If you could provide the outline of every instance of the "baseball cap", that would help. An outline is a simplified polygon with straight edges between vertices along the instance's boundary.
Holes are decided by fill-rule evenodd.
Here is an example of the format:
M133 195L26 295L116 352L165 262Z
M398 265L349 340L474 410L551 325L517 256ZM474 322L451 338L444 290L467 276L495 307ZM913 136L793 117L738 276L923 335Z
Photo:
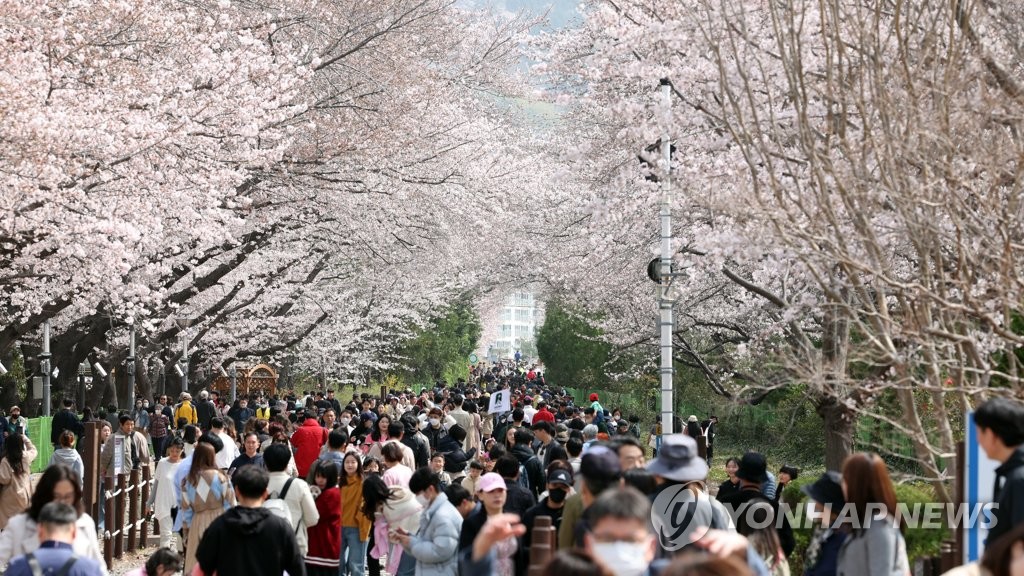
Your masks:
M572 475L568 470L562 469L555 469L547 476L547 483L554 484L561 484L569 487L573 486L573 480Z
M504 479L499 474L492 472L481 475L478 487L478 491L485 492L490 492L497 489L506 489L506 485Z
M581 460L580 472L586 478L597 480L614 480L619 478L621 474L621 465L617 454L608 447L603 445L597 445L589 448L583 456Z

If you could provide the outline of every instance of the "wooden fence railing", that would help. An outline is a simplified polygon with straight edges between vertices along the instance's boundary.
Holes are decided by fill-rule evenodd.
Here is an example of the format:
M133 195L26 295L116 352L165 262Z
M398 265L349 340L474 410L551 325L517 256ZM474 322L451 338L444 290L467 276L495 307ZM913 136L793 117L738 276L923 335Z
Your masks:
M108 570L112 569L114 559L121 559L125 551L131 552L147 546L150 522L145 512L153 481L150 465L146 464L128 474L119 474L114 477L103 477L104 471L99 468L100 456L99 426L92 422L85 424L86 431L82 443L82 453L84 468L84 507L99 524L101 506L103 510L104 529L100 535L103 540L103 553Z

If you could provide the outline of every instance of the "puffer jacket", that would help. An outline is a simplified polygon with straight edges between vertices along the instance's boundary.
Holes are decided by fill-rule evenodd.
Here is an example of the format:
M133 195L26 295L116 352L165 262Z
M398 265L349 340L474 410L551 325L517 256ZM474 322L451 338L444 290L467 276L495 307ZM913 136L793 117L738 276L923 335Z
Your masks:
M458 572L458 555L460 535L463 519L460 513L448 500L444 492L438 494L427 510L423 514L418 532L410 537L408 547L404 550L417 559L415 576L456 576Z

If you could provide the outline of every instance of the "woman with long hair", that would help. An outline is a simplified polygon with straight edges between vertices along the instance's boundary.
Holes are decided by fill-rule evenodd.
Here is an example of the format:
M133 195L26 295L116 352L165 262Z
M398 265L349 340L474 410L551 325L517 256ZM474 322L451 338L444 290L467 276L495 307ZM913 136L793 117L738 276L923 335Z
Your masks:
M32 497L31 476L31 465L39 453L27 436L20 433L13 433L6 439L3 459L0 463L0 530L6 526L11 517L23 511L28 505Z
M991 576L1019 576L1024 573L1024 523L1017 526L1009 532L999 537L994 541L989 541L986 546L980 562L983 572Z
M507 498L506 485L504 479L498 474L493 472L482 475L478 488L477 497L483 505L472 513L464 520L461 530L459 548L464 549L472 546L473 541L489 518L502 514ZM495 544L493 548L495 554L494 573L498 576L513 576L516 572L515 558L519 549L517 538L513 536Z
M402 566L403 550L400 545L389 545L388 531L401 529L413 535L418 532L422 508L408 489L399 485L389 487L381 476L371 475L363 480L363 515L375 518L373 527L375 546L369 555L371 559L378 559L387 554L388 561L387 572L391 574L399 574L399 567Z
M368 540L372 523L363 512L362 488L363 484L363 468L360 456L352 451L344 455L339 483L341 496L341 534L342 538L340 552L341 574L351 576L363 576Z
M341 521L342 508L340 491L338 487L338 468L335 462L320 460L314 472L315 500L319 518L318 523L308 528L308 551L305 558L306 572L309 576L337 576L341 554L341 534L338 528Z
M83 512L83 494L78 473L63 464L56 464L47 468L39 479L28 509L12 517L5 528L0 534L0 564L5 566L15 557L34 551L40 547L37 522L42 507L51 502L60 502L72 506L78 514L75 539L72 544L73 551L78 555L96 560L105 568L102 552L98 540L95 521L89 514Z
M193 425L185 425L183 431L182 437L181 439L183 443L183 457L186 458L192 454L196 447L196 443L199 436L199 428Z
M897 502L894 489L885 463L876 453L857 453L849 456L842 466L842 489L847 505L851 507L853 516L850 520L850 534L839 550L836 575L843 576L863 575L868 576L902 576L909 573L909 564L903 532L905 526L902 517L897 519Z
M196 445L191 466L182 484L181 499L178 512L184 514L184 524L188 526L186 538L186 554L184 574L190 574L196 562L195 551L205 531L213 521L234 504L234 494L229 480L225 473L216 467L214 448L205 442Z
M370 454L375 445L376 449L372 455L376 456L380 454L381 447L388 439L388 428L391 422L391 418L385 414L382 414L375 423L372 431L362 444L362 450L364 455Z
M465 447L467 454L472 450L475 449L479 452L481 448L482 433L481 432L482 421L476 403L471 400L466 400L463 405L463 409L470 414L471 418L470 426L467 432Z

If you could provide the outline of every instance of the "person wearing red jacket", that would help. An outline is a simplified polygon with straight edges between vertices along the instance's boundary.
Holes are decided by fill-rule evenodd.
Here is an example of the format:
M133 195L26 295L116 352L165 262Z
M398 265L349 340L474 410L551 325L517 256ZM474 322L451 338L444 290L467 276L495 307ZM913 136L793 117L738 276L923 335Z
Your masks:
M305 478L311 465L319 456L321 448L327 441L328 431L320 425L315 416L308 413L302 414L302 425L296 429L291 438L291 442L294 447L294 457L297 470L300 478Z
M534 415L532 421L534 424L538 422L545 421L555 424L555 416L547 408L547 402L541 401L538 405L538 411Z
M305 559L307 576L337 576L340 564L341 534L340 530L342 510L340 491L338 485L338 467L334 462L322 461L315 470L315 485L317 489L316 506L320 515L318 523L308 529L309 548Z

